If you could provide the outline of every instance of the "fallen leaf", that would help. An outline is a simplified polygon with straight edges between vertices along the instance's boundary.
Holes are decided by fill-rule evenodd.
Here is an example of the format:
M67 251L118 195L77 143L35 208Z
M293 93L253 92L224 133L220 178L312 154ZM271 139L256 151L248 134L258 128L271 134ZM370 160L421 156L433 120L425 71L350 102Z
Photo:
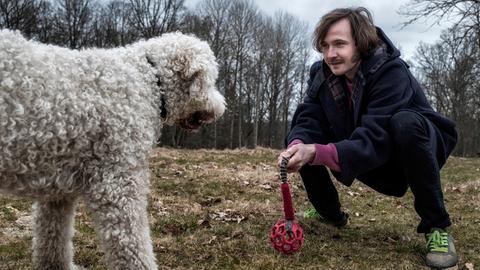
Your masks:
M216 239L217 237L216 236L212 236L212 238L208 241L208 245L209 244L213 243Z
M474 264L472 263L465 263L465 266L467 270L474 270Z
M402 241L410 242L411 240L412 239L408 236L401 235L403 236L400 237Z
M201 226L202 227L210 228L211 226L209 220L204 220L202 219L197 221L197 225Z
M18 215L20 211L12 206L11 205L7 205L4 209L8 210L11 213L16 216L17 215Z
M359 196L360 194L360 193L352 191L347 191L347 194L351 196Z
M207 197L206 199L200 202L200 205L205 206L211 206L215 204L219 203L223 200L219 197Z
M210 214L210 218L214 220L225 222L234 222L239 223L242 221L246 220L247 218L238 213L235 212L230 209L225 209L225 211L220 211Z
M258 186L266 190L270 190L273 188L268 184L263 184Z
M398 241L397 240L391 237L387 237L387 241L394 243Z

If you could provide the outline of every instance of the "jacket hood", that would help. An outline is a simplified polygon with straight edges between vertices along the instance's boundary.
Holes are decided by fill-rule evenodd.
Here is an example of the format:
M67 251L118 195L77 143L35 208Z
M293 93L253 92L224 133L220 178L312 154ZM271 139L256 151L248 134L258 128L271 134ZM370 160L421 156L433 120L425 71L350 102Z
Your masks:
M376 26L377 34L380 40L379 46L375 50L373 54L361 60L364 62L361 65L362 74L366 75L370 73L374 73L386 62L390 60L395 58L400 57L400 51L395 47L391 41L386 35L381 28L377 27Z

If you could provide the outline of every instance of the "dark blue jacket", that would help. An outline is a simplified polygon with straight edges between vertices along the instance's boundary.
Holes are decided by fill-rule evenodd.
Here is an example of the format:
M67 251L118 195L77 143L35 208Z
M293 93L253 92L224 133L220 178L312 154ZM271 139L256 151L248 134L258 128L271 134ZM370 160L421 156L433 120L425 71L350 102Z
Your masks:
M327 65L322 61L315 62L311 67L307 93L303 103L299 104L292 120L291 129L287 137L287 144L296 139L301 139L305 144L316 143L324 144L334 143L337 149L341 171L340 173L333 172L336 178L346 185L350 185L357 176L376 168L386 163L392 155L393 147L389 133L390 119L393 114L403 110L414 111L424 116L441 131L446 157L450 154L456 143L457 135L454 122L434 111L428 102L420 85L410 72L406 63L399 58L400 53L386 36L381 29L377 28L378 35L382 41L383 50L379 50L374 54L363 59L355 78L358 90L353 101L353 109L347 110L339 107L329 87L328 76L333 76ZM340 104L348 104L347 101Z

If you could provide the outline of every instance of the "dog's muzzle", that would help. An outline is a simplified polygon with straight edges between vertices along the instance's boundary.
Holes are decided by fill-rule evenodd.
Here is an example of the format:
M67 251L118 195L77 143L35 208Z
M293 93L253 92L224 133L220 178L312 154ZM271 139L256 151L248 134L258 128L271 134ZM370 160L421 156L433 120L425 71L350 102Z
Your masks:
M209 111L196 111L190 114L185 118L178 120L177 123L180 127L190 132L197 132L202 125L212 123L215 119L215 115L213 112Z

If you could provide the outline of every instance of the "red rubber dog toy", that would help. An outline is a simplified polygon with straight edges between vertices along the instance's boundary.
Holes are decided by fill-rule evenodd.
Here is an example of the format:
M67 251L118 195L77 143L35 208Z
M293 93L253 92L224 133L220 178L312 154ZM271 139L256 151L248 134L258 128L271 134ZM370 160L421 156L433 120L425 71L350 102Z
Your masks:
M292 254L299 250L304 240L303 230L295 219L292 199L288 183L287 182L287 176L286 169L289 159L287 158L283 158L280 167L280 179L282 182L281 187L284 209L285 218L278 220L271 230L270 234L270 238L273 248L282 253L287 254Z

